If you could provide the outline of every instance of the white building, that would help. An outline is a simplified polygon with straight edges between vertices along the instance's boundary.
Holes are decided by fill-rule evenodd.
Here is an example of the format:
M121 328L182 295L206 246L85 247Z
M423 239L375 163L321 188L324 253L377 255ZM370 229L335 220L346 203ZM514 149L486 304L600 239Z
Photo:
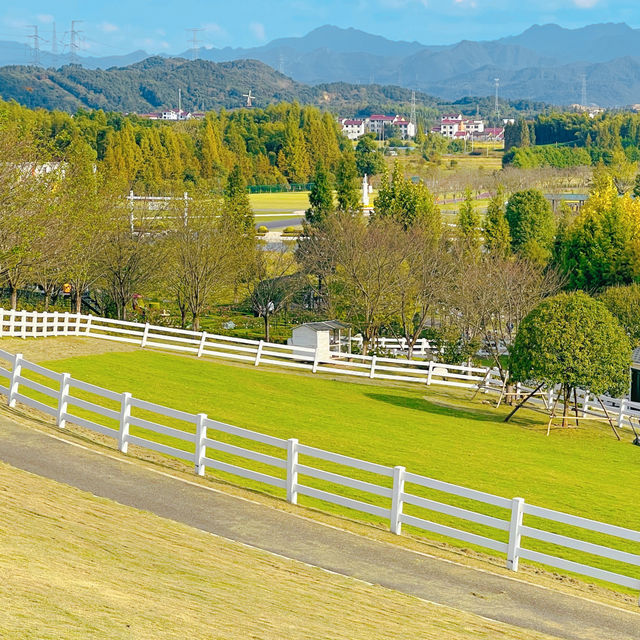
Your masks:
M397 127L399 137L406 139L414 138L416 133L416 125L400 115L391 116L375 114L365 119L344 119L338 120L342 128L342 133L350 139L354 140L360 137L366 133L373 133L379 138L385 138L385 125Z
M349 325L336 320L320 322L309 322L294 328L292 332L292 336L288 341L289 345L317 350L318 359L326 361L331 359L333 353L339 353L343 350L342 343L346 342L347 346L346 350L350 350L351 331ZM307 358L312 360L313 356L307 351L302 349L297 352L293 351L294 355Z
M354 119L341 119L340 122L342 126L342 131L345 136L352 140L356 140L357 139L366 133L365 122L364 120Z

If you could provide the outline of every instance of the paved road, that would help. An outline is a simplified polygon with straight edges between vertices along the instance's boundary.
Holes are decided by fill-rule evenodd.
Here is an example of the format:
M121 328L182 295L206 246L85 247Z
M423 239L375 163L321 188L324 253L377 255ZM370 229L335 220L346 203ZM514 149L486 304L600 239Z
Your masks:
M284 512L157 473L142 466L111 458L94 451L74 446L37 430L16 424L5 416L0 416L0 459L14 466L116 501L281 555L432 601L567 640L638 640L640 636L640 615L496 575L461 566L384 543L371 540Z
M289 226L297 226L301 225L304 220L304 216L300 217L285 218L281 218L274 220L263 221L259 218L255 218L255 224L256 228L260 226L265 226L269 229L276 229L283 228Z

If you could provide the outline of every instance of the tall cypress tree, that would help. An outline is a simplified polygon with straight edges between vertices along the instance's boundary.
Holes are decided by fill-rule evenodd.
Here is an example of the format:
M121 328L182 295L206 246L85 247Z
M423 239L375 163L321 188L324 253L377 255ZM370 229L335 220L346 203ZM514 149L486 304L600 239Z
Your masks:
M329 176L322 163L318 163L313 178L313 184L309 196L310 208L306 211L305 216L308 223L314 226L321 225L334 210L333 196L333 192Z
M229 174L224 192L224 210L223 215L240 233L248 233L252 231L254 226L254 219L253 212L240 166L237 164Z
M337 206L338 210L347 213L355 213L359 211L360 207L360 199L358 175L355 160L355 154L351 151L347 151L340 158L336 171L336 188Z
M509 225L505 213L505 196L503 186L499 185L495 195L491 199L488 206L487 211L484 232L484 240L485 246L488 252L496 256L505 257L511 253L511 238Z

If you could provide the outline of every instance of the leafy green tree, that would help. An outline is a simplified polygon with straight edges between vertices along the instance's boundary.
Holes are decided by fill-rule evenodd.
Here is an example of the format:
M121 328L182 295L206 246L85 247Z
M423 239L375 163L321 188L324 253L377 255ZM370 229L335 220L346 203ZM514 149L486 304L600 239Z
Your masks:
M556 226L551 206L540 191L532 189L514 193L509 199L505 213L510 229L512 247L514 252L541 266L546 265L551 258Z
M416 132L414 140L416 145L421 146L425 143L426 139L424 128L421 122L417 123Z
M617 286L609 287L597 297L617 319L626 332L632 342L632 346L640 346L640 284L635 283L625 286Z
M360 195L358 175L355 160L354 152L348 151L343 153L338 163L336 171L336 189L337 209L342 212L347 213L355 213L360 211Z
M224 203L223 216L239 233L244 234L251 233L254 227L254 217L253 212L240 166L236 165L231 172L228 177L224 193Z
M472 191L470 187L466 187L464 194L464 200L460 207L457 223L459 237L462 242L465 249L471 253L478 254L480 249L481 219L474 205L474 200Z
M629 382L630 342L623 329L604 304L581 292L559 294L544 301L526 316L520 325L510 355L510 372L513 380L517 382L534 381L548 386L561 385L563 390L564 406L563 417L567 416L573 390L579 387L598 395L607 393L617 397L626 391Z
M505 213L505 195L503 187L499 185L495 194L491 199L487 208L484 232L484 243L486 248L489 253L497 257L507 257L511 252L511 238L509 225Z
M404 178L400 164L397 160L394 165L394 169L390 179L385 170L377 196L374 202L374 217L391 219L401 224L404 229L414 226L419 226L425 230L429 230L432 236L436 237L440 235L441 223L440 212L433 195L423 183L415 184L410 180Z
M384 169L384 159L381 152L379 151L377 143L373 134L368 134L361 137L356 146L355 154L356 158L356 166L359 174L362 176L366 175L371 176L381 173Z
M306 210L305 215L306 220L309 224L317 226L322 224L335 210L333 199L333 191L329 176L323 164L319 163L316 168L313 178L313 184L309 196L310 207Z
M638 236L640 232L640 203L627 196L619 197L611 177L603 174L599 178L594 190L577 217L564 234L563 242L559 250L559 264L567 275L569 287L597 291L606 287L621 284L629 284L640 275L640 249L638 245Z

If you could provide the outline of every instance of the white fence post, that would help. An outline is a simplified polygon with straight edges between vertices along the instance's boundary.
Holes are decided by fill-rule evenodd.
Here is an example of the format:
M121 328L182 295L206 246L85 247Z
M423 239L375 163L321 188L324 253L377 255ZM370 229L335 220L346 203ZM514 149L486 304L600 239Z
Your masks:
M370 371L369 376L370 379L373 379L375 375L375 367L377 358L374 354L374 356L372 356Z
M2 337L4 333L4 317L5 313L4 308L0 309L0 337Z
M589 408L590 392L587 390L584 391L584 396L582 410L582 417L584 418L587 414Z
M142 337L140 347L145 347L147 343L150 326L151 325L147 322L145 325Z
M63 334L63 335L68 336L69 334L69 316L70 316L69 312L64 312Z
M92 321L92 317L94 316L88 315L87 318L87 322L85 330L85 334L90 334L90 332Z
M128 392L124 392L121 397L120 421L118 437L118 448L122 453L126 454L128 450L128 442L131 411L131 393Z
M428 387L431 383L432 379L433 367L434 363L432 359L431 361L430 359L429 364L427 379L427 385Z
M53 335L56 336L59 334L59 313L60 312L57 311L53 312Z
M76 316L75 325L75 334L78 335L80 334L81 314L77 312Z
M297 486L298 474L297 470L298 464L298 440L293 438L287 441L287 454L286 477L286 485L287 501L292 504L297 504Z
M392 500L390 520L390 529L393 534L400 535L401 533L402 524L400 519L403 507L402 495L404 491L405 479L405 467L401 466L396 466L393 470L393 479Z
M197 356L199 359L203 354L204 349L206 342L207 336L207 332L203 330L202 334L198 349Z
M622 427L624 420L625 411L627 403L627 399L626 398L622 398L620 403L620 407L618 416L617 425L619 428Z
M254 364L257 367L259 364L262 352L264 341L261 339L259 342L256 353Z
M312 373L316 373L319 362L320 352L318 347L316 347L312 369Z
M17 352L14 357L14 358L8 396L8 404L10 408L14 408L16 404L19 385L19 381L17 379L21 374L23 355Z
M13 309L9 311L9 335L12 337L16 336L15 335L15 309L14 311Z
M512 503L507 557L506 568L514 571L518 571L519 559L521 540L521 532L524 508L525 501L521 498L513 498Z
M204 459L206 454L205 438L207 437L207 430L206 425L207 415L203 413L197 414L196 430L195 453L194 459L195 465L195 473L200 476L205 476L205 463Z
M69 391L70 386L69 383L71 376L67 373L63 373L60 383L60 394L58 398L58 405L56 419L57 426L61 428L65 428L66 422L63 415L67 412Z
M33 313L32 320L32 335L34 338L38 336L38 314L35 310Z
M22 318L21 331L21 338L25 340L27 336L26 332L27 328L27 312L28 311L24 310L21 313Z

